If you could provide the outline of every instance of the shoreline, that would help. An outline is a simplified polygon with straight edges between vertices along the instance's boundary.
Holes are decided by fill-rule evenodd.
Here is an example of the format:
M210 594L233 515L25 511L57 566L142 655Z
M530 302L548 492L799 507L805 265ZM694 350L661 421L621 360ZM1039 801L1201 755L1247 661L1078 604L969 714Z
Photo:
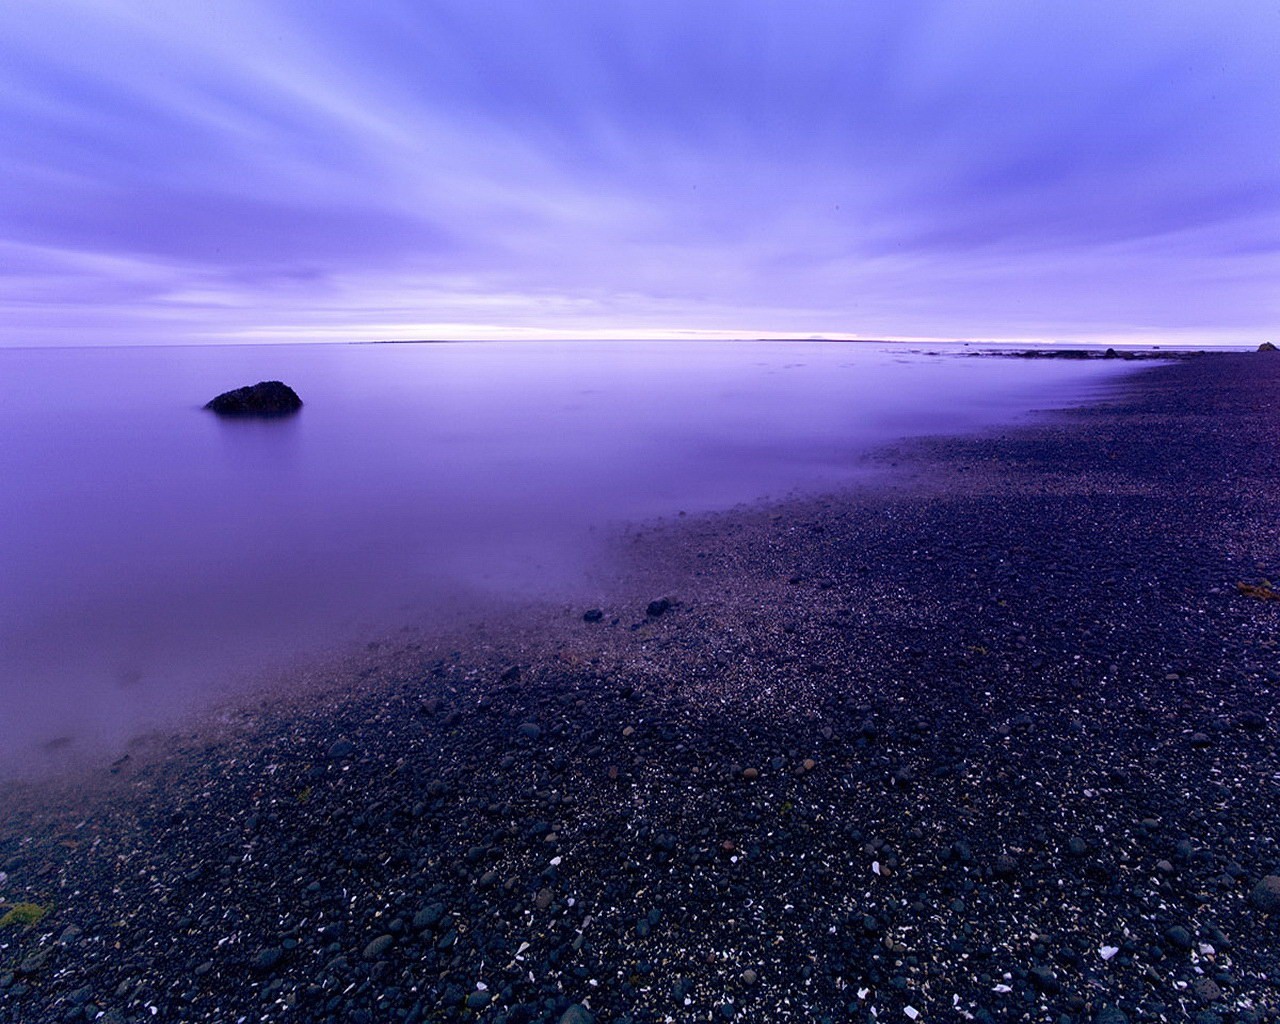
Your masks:
M0 997L21 1020L162 1020L557 1020L576 1003L600 1021L852 1019L1001 1020L1149 1019L1269 1020L1280 1014L1279 915L1250 901L1261 878L1280 873L1280 755L1275 748L1277 602L1248 599L1234 585L1280 577L1279 471L1271 437L1280 359L1217 353L1144 368L1100 402L985 435L916 440L878 456L910 467L884 493L807 498L638 530L619 591L631 596L590 625L574 607L506 629L470 631L469 647L399 652L350 697L300 693L158 759L123 766L96 808L8 814L0 832L0 898L54 908L37 926L0 928ZM651 617L644 604L663 596L674 606Z

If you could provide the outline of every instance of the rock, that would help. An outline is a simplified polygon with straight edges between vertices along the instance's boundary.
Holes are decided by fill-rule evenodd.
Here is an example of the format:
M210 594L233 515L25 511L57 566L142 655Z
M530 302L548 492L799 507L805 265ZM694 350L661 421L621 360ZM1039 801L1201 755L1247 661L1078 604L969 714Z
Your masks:
M302 408L302 401L293 389L279 381L263 381L256 384L235 389L221 394L208 402L204 408L222 416L278 417L295 413Z
M760 773L759 770L753 767L748 767L742 771L742 778L746 780L751 781L759 778Z
M593 608L585 612L582 617L584 622L591 623L595 623L600 622L603 618L603 611L597 608Z
M61 933L58 939L59 944L66 946L72 945L80 938L83 933L82 929L74 924L68 924Z
M434 903L417 912L412 921L413 930L422 931L435 928L444 915L446 909L443 903Z
M758 981L758 975L756 971L752 969L746 969L741 973L740 977L743 984L749 986L753 986Z
M1104 354L1103 358L1108 359L1115 359L1120 358L1119 353L1113 348L1107 348Z
M374 960L378 959L389 950L394 943L394 937L389 934L384 934L370 941L363 951L363 955L366 960Z
M1280 351L1274 343L1270 342L1263 342L1259 347L1257 351L1260 352L1273 352Z
M1098 1010L1093 1017L1093 1024L1130 1024L1128 1016L1124 1012L1117 1008L1112 1006L1107 1006Z
M651 617L658 617L670 610L674 603L668 598L664 597L649 602L646 611L647 615Z
M1249 902L1256 909L1266 914L1273 914L1280 913L1280 876L1268 875L1261 880L1250 893Z
M52 953L50 947L30 952L17 966L16 973L20 975L29 975L37 973L43 969L49 961Z
M355 750L355 744L346 739L335 741L329 748L327 755L330 760L341 760L353 754Z
M1082 837L1074 836L1068 840L1067 849L1068 853L1072 856L1078 857L1083 856L1087 853L1087 843Z
M1175 925L1165 930L1164 937L1171 946L1180 951L1189 951L1193 945L1192 937L1186 927Z
M534 740L538 739L541 734L541 729L536 723L530 722L523 722L518 726L517 731L520 736L527 739Z
M279 963L283 956L283 951L278 947L269 947L259 951L252 964L254 970L263 973L273 970Z
M559 1019L558 1024L595 1024L595 1019L593 1015L581 1005L575 1003L566 1009Z
M1208 1004L1218 1000L1222 997L1222 989L1212 978L1202 975L1193 979L1190 985L1192 993L1201 1004Z
M1055 973L1049 967L1039 966L1033 968L1027 973L1032 984L1037 990L1047 994L1056 994L1060 989L1060 984Z
M467 1008L477 1012L487 1007L492 997L490 993L486 990L476 990L466 997L465 1004Z
M1016 873L1017 863L1013 857L1007 854L1000 854L995 860L993 868L994 873L997 877L1004 878L1010 878Z

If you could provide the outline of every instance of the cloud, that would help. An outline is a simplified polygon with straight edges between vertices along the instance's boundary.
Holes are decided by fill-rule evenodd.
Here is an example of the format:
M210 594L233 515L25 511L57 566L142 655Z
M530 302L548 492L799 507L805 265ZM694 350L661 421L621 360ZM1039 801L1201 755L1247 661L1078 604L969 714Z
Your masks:
M1243 338L1275 326L1280 216L1280 14L1262 2L1215 8L1166 3L1000 2L865 4L502 2L437 3L9 5L0 20L0 222L2 342L56 342L64 336L168 340L365 333L375 324L481 324L486 329L705 329L953 336L1112 336L1211 330Z

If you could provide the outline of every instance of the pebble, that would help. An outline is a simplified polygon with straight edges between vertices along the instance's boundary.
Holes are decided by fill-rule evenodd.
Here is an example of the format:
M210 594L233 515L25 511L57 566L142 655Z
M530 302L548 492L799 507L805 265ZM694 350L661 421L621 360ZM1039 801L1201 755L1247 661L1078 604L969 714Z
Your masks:
M392 946L395 940L391 934L383 934L374 939L367 944L363 951L363 955L366 960L376 960L383 956Z
M274 969L280 962L283 957L283 951L278 947L268 947L259 951L253 962L253 968L260 972L268 972Z
M1260 880L1250 893L1249 902L1256 909L1265 914L1273 914L1280 913L1280 876L1274 875L1268 875Z
M1186 928L1180 925L1174 925L1165 930L1164 935L1169 944L1181 951L1190 951L1193 946L1192 936Z

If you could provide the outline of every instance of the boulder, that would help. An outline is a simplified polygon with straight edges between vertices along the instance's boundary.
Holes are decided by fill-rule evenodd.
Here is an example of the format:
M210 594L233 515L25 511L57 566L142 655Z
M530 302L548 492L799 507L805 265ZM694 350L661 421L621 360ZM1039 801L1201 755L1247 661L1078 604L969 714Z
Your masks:
M1280 351L1274 343L1270 342L1263 342L1259 347L1257 351L1260 352L1275 352Z
M303 403L295 391L287 385L279 381L263 381L256 384L238 388L219 395L207 403L204 408L223 416L278 417L292 414L300 410Z

